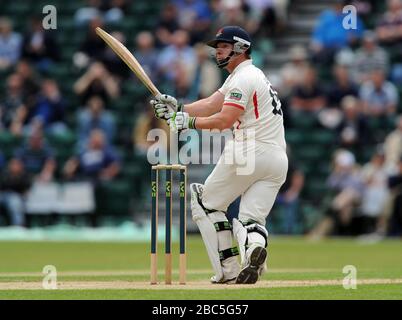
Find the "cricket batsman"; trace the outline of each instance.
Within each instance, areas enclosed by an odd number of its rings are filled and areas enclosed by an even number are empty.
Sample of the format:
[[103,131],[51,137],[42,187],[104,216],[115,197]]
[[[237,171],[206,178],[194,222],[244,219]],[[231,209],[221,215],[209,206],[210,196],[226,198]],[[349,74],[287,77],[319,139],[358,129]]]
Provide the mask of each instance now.
[[[151,102],[157,117],[167,120],[173,131],[189,129],[217,129],[221,130],[233,128],[233,141],[226,144],[223,152],[216,166],[203,185],[196,183],[190,184],[192,216],[200,231],[215,274],[211,279],[211,283],[227,283],[252,284],[257,282],[266,266],[268,232],[265,226],[267,217],[273,205],[278,192],[285,180],[288,168],[288,162],[281,105],[276,92],[262,71],[253,65],[250,56],[252,45],[249,33],[237,26],[226,26],[218,31],[214,39],[206,43],[215,49],[215,56],[218,67],[226,69],[230,74],[220,89],[208,97],[189,104],[184,105],[171,96],[164,94]],[[229,153],[244,152],[244,144],[249,135],[243,133],[248,130],[254,132],[252,144],[253,151],[254,170],[249,175],[238,174],[238,164],[224,162],[225,155]],[[227,207],[240,195],[239,218],[229,222],[226,216]],[[232,232],[238,244],[238,248],[232,245]],[[240,266],[236,256],[240,253],[241,262]]]

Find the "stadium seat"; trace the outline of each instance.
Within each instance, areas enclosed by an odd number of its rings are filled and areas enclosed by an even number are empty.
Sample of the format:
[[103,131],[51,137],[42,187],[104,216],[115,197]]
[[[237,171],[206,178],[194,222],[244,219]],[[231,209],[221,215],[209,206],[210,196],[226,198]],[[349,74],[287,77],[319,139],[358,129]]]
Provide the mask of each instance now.
[[49,183],[35,182],[27,194],[26,201],[26,215],[46,215],[54,213],[56,209],[58,200],[58,185],[55,183]]
[[14,135],[7,131],[0,131],[0,149],[3,153],[6,158],[9,159],[13,156],[14,150],[21,146],[22,142],[22,138]]
[[57,168],[57,174],[61,174],[64,165],[68,159],[76,154],[76,148],[77,138],[74,133],[69,131],[62,134],[52,135],[48,135],[47,138],[49,145],[53,148],[57,162],[58,167]]
[[292,117],[292,121],[291,122],[294,127],[298,129],[308,130],[311,129],[315,128],[318,126],[318,122],[315,115],[306,112],[296,117]]
[[28,14],[31,8],[31,4],[30,1],[11,1],[6,3],[2,1],[2,6],[4,6],[2,11],[8,15],[12,15],[16,19],[14,20],[18,20],[18,18],[22,18]]
[[70,183],[65,183],[60,187],[60,191],[57,205],[56,206],[55,212],[62,215],[81,214],[89,214],[94,213],[95,207],[95,199],[93,185],[88,182],[68,182]]
[[119,180],[112,181],[106,182],[99,186],[97,191],[96,200],[97,211],[100,215],[105,216],[129,216],[131,209],[131,201],[132,192],[130,186],[130,184],[125,181]]

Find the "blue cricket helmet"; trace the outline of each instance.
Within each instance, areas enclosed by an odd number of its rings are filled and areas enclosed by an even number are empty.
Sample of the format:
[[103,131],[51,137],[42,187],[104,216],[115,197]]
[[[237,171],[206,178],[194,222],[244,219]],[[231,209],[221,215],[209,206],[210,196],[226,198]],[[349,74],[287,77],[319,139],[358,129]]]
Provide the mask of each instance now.
[[233,43],[233,50],[228,57],[217,62],[218,67],[222,68],[226,66],[229,62],[230,58],[235,54],[241,54],[246,52],[250,53],[251,49],[251,38],[247,32],[242,28],[238,26],[226,26],[220,29],[219,29],[214,39],[207,42],[207,45],[214,48],[217,48],[218,43],[222,42],[229,43]]

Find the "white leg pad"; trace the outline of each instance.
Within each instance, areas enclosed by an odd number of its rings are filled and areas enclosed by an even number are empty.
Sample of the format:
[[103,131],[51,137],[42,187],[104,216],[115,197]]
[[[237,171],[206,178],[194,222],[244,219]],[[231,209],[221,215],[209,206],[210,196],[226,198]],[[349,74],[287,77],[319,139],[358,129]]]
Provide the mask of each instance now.
[[236,278],[240,270],[240,267],[235,256],[232,256],[221,261],[220,252],[232,248],[232,239],[231,230],[223,230],[218,232],[214,224],[229,224],[226,216],[223,212],[217,211],[206,214],[206,213],[198,201],[199,194],[202,193],[202,185],[196,184],[191,184],[190,188],[191,192],[191,206],[193,219],[199,228],[203,240],[212,266],[215,272],[214,282],[223,282],[227,280]]
[[[240,271],[240,266],[237,260],[236,256],[232,256],[220,261],[223,270],[224,276],[224,280],[235,279]],[[233,247],[232,230],[224,230],[222,231],[216,232],[218,237],[218,249],[220,252],[229,249]],[[221,223],[225,223],[230,224],[226,216],[223,212],[217,211],[212,213],[208,214],[208,218],[209,218],[212,224]]]
[[233,228],[233,234],[238,244],[239,251],[241,260],[241,266],[244,267],[245,265],[246,258],[245,256],[246,252],[246,248],[247,236],[248,235],[247,230],[240,221],[235,218],[234,218],[232,222]]
[[215,272],[216,281],[218,282],[223,279],[223,271],[220,260],[218,244],[218,235],[216,231],[214,226],[208,218],[204,212],[205,215],[202,217],[195,215],[193,215],[193,219],[197,225],[199,229],[202,236],[203,241],[212,266]]
[[194,221],[197,225],[200,231],[209,258],[212,266],[215,272],[215,278],[217,282],[221,281],[224,276],[220,260],[219,252],[218,239],[218,235],[216,231],[214,226],[201,206],[198,202],[198,194],[197,190],[203,185],[191,184],[190,188],[191,192],[191,208],[192,216]]

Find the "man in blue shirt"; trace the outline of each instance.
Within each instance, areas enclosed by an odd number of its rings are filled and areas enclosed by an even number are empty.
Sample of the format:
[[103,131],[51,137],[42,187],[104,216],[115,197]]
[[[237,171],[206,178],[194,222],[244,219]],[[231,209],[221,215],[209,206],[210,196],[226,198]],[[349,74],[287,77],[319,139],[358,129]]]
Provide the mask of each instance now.
[[29,174],[30,173],[36,175],[39,180],[46,182],[52,180],[54,172],[56,167],[56,163],[54,157],[53,152],[45,143],[41,130],[36,129],[32,132],[28,138],[27,144],[21,148],[16,150],[15,154],[15,158],[19,159],[23,164]]
[[68,161],[65,166],[64,171],[65,176],[69,179],[74,178],[74,176],[96,182],[103,180],[112,180],[120,172],[120,163],[117,154],[108,146],[106,144],[104,133],[98,129],[94,129],[91,133],[87,147],[79,154]]
[[[344,7],[349,1],[338,0],[337,1],[332,10],[326,10],[322,12],[318,20],[318,22],[313,32],[311,45],[311,49],[313,53],[313,57],[316,62],[323,64],[332,63],[333,55],[339,50],[345,47],[352,45],[357,39],[361,38],[364,31],[364,26],[362,21],[357,15],[355,18],[356,24],[354,29],[352,23],[354,18],[350,17],[355,13],[346,10],[346,14],[342,12]],[[345,28],[346,26],[350,28]]]

